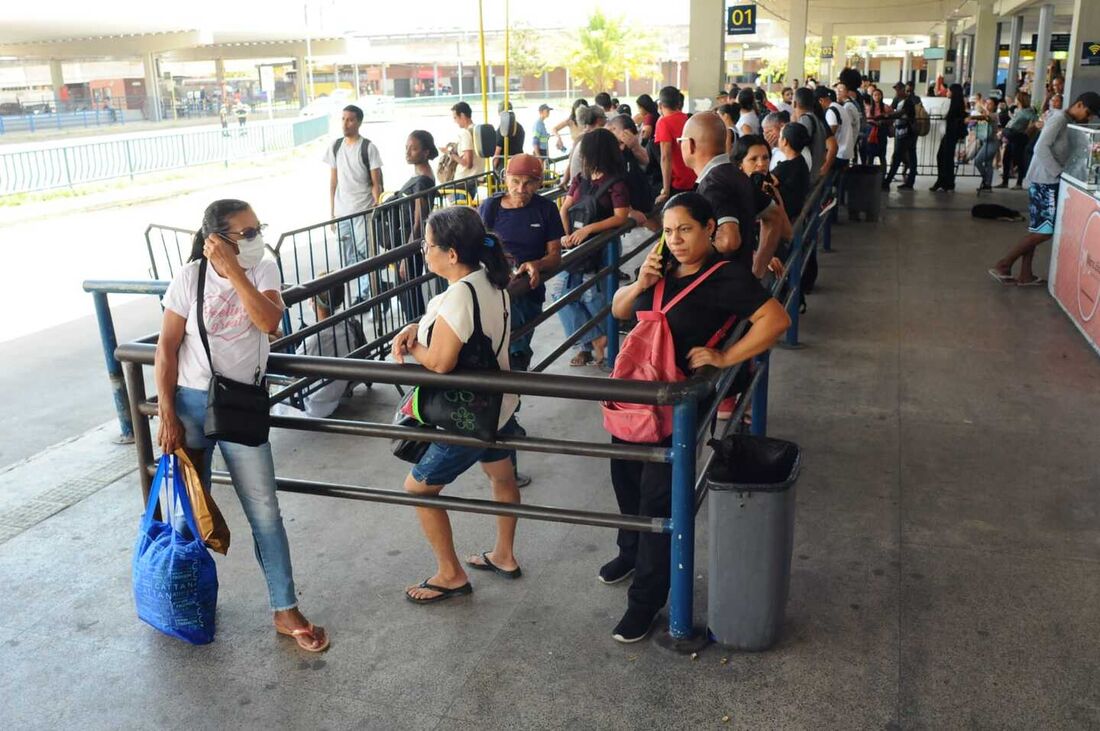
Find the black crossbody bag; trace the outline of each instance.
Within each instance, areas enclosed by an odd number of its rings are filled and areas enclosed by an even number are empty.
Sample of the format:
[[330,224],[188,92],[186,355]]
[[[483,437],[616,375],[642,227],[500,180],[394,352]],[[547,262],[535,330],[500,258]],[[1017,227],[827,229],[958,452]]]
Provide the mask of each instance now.
[[208,439],[235,443],[256,447],[268,442],[270,427],[270,407],[265,378],[261,377],[261,367],[257,367],[253,384],[244,383],[227,378],[217,373],[213,365],[204,318],[204,295],[208,261],[203,259],[199,268],[197,312],[199,335],[210,365],[211,373],[204,424],[204,434]]

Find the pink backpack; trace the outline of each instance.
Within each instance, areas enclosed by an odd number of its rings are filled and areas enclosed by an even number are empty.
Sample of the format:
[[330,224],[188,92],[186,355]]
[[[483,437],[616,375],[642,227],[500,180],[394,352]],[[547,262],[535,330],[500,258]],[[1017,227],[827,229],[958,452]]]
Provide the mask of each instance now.
[[[637,312],[638,323],[625,340],[616,361],[611,378],[659,382],[673,382],[687,380],[676,364],[674,341],[666,316],[667,312],[728,261],[723,260],[715,264],[662,308],[665,283],[664,277],[655,286],[652,311]],[[619,439],[637,443],[657,443],[672,435],[672,406],[664,406],[603,401],[601,405],[605,430]],[[707,342],[706,347],[713,348],[725,337],[736,318],[732,316]]]

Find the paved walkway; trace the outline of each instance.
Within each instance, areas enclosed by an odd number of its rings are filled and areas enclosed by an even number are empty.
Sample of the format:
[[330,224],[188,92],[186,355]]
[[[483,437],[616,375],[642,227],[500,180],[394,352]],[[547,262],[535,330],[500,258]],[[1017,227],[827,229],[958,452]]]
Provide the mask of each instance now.
[[[518,551],[526,576],[516,583],[477,575],[473,597],[430,608],[404,602],[401,588],[431,573],[430,555],[411,509],[287,494],[282,497],[304,609],[332,631],[334,644],[324,656],[306,656],[273,635],[240,507],[225,487],[215,493],[235,533],[231,555],[218,561],[221,585],[216,643],[195,648],[161,636],[134,618],[129,586],[129,557],[140,506],[133,472],[0,543],[0,572],[7,589],[0,598],[0,723],[6,728],[471,728],[1083,728],[1100,726],[1100,540],[1100,463],[1088,425],[1100,406],[1100,364],[1044,291],[1000,287],[984,271],[1022,228],[970,219],[971,193],[946,199],[894,193],[892,203],[913,202],[881,223],[839,226],[802,328],[805,349],[776,352],[772,380],[772,433],[801,443],[806,464],[799,490],[793,574],[785,637],[773,651],[745,655],[710,648],[694,659],[669,654],[650,642],[623,648],[608,636],[625,603],[625,588],[599,585],[593,575],[614,548],[608,530],[529,521],[520,523]],[[279,432],[274,445],[281,475],[397,487],[405,471],[382,442]],[[528,501],[610,511],[614,505],[605,462],[525,454],[520,461],[536,482],[523,492]],[[530,433],[604,439],[593,404],[530,399],[522,414]],[[128,449],[108,444],[109,429],[100,443],[56,448],[0,475],[0,494],[35,472],[70,479],[58,466],[79,459],[106,481],[103,467]],[[488,548],[493,522],[484,516],[455,515],[456,544],[463,553]],[[345,414],[387,419],[397,395],[380,387]],[[706,603],[705,530],[699,537],[698,618]],[[469,476],[454,485],[454,495],[488,497],[485,481]],[[559,336],[554,326],[535,343],[543,348]],[[1022,198],[1005,195],[997,199],[1021,207]]]

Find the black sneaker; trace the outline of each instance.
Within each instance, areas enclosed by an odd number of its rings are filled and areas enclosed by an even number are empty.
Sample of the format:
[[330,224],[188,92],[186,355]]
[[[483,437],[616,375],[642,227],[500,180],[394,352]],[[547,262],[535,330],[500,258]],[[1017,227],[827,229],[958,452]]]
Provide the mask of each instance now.
[[523,488],[528,486],[532,483],[532,479],[529,475],[516,471],[516,484],[518,488]]
[[633,565],[620,556],[618,556],[601,567],[598,574],[598,580],[603,583],[609,585],[620,583],[633,575],[635,569]]
[[914,186],[913,184],[905,183],[906,184],[899,185],[897,189],[900,190],[914,190]]
[[613,631],[612,639],[624,644],[634,643],[646,639],[658,614],[643,610],[629,608]]

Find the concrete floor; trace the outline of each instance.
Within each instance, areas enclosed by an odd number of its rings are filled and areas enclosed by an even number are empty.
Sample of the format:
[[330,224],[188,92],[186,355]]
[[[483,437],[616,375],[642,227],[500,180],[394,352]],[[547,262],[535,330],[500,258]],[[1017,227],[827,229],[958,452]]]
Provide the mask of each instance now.
[[[948,198],[894,192],[885,222],[838,226],[801,331],[806,348],[773,355],[771,433],[797,441],[804,449],[788,620],[781,643],[769,652],[742,655],[710,648],[694,659],[670,654],[651,642],[620,647],[608,635],[625,606],[625,587],[604,587],[593,579],[598,565],[613,554],[613,535],[604,529],[522,522],[517,551],[526,575],[517,582],[477,575],[473,597],[420,608],[403,601],[401,587],[431,574],[430,553],[408,508],[287,495],[282,498],[304,610],[333,633],[333,647],[323,656],[306,656],[271,632],[262,585],[238,503],[225,487],[214,492],[235,532],[230,556],[218,559],[221,588],[216,643],[196,648],[162,636],[135,619],[129,585],[129,554],[140,509],[134,473],[0,544],[0,664],[0,724],[5,728],[588,728],[1083,728],[1100,726],[1100,462],[1086,424],[1100,408],[1100,363],[1043,290],[997,286],[984,271],[1023,230],[1021,225],[973,221],[971,192]],[[278,471],[289,476],[397,487],[406,471],[378,441],[279,432],[275,444]],[[536,477],[525,501],[602,510],[615,508],[604,462],[522,454],[523,469]],[[604,439],[593,404],[530,399],[521,415],[531,434]],[[489,548],[493,521],[460,513],[452,517],[460,553]],[[386,419],[397,395],[379,387],[344,413]],[[40,454],[43,471],[59,459],[106,459],[122,446]],[[706,613],[705,529],[698,540],[697,619]],[[454,495],[488,497],[486,481],[469,474],[453,486]],[[1002,194],[995,200],[1023,208],[1022,195]],[[558,335],[556,324],[535,343],[542,348]]]

